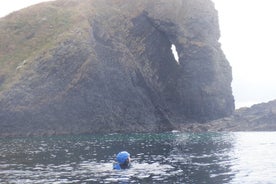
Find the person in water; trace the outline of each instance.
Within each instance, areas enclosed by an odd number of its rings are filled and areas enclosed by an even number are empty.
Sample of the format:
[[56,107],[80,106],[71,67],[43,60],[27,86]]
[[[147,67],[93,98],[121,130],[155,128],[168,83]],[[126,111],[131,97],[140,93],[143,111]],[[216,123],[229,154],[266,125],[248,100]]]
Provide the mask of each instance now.
[[117,163],[116,162],[113,166],[113,169],[117,170],[126,169],[130,168],[130,154],[128,152],[124,151],[123,151],[119,153],[118,153],[116,157]]

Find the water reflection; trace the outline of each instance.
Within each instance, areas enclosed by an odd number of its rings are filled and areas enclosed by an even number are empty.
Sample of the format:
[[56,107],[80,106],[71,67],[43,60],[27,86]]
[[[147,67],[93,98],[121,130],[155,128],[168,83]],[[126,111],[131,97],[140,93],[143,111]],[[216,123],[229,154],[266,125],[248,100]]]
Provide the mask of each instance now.
[[235,133],[235,141],[231,159],[232,164],[231,169],[235,176],[231,182],[231,184],[245,183],[256,184],[271,184],[276,182],[276,161],[275,157],[276,153],[276,132],[243,132],[241,133]]
[[201,134],[179,134],[174,142],[174,146],[171,152],[170,156],[177,166],[180,164],[183,171],[184,181],[188,183],[225,183],[231,180],[233,175],[230,168],[229,159],[230,155],[228,153],[232,150],[233,138],[232,134],[210,133],[205,133]]
[[[275,147],[276,143],[269,141],[274,137],[275,141],[275,134],[261,138],[263,135],[240,133],[202,133],[198,134],[178,133],[165,133],[163,134],[119,134],[97,135],[68,136],[45,138],[9,139],[0,139],[0,183],[116,183],[208,183],[212,184],[229,183],[254,183],[254,180],[260,181],[261,176],[267,173],[275,173],[276,164],[270,161],[276,153],[275,148],[271,151],[271,147]],[[128,150],[131,154],[133,167],[125,171],[115,171],[111,169],[116,155],[120,150]],[[270,176],[266,181],[276,181],[275,176]],[[266,167],[259,163],[262,159]],[[256,143],[260,149],[256,151]],[[262,157],[266,153],[266,160]],[[257,139],[253,139],[256,135]]]

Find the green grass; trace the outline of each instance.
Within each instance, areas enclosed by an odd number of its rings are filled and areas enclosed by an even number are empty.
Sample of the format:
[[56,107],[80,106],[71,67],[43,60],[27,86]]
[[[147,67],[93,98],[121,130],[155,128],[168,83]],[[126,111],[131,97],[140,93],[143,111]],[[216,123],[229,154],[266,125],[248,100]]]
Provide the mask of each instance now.
[[[0,76],[5,76],[5,82],[0,87],[0,92],[10,85],[7,85],[16,79],[20,73],[16,68],[21,65],[22,65],[23,61],[27,61],[26,64],[27,65],[34,61],[35,58],[42,55],[47,55],[49,52],[67,39],[77,39],[74,35],[76,34],[76,29],[84,31],[88,29],[88,24],[83,11],[80,11],[81,7],[77,6],[73,6],[65,1],[59,1],[57,2],[40,4],[14,13],[4,18],[0,19]],[[88,36],[84,32],[78,39],[83,39],[81,37]]]
[[[40,57],[51,57],[51,51],[57,47],[66,40],[73,40],[83,42],[90,40],[93,29],[91,26],[93,20],[98,20],[101,24],[102,30],[108,37],[112,37],[117,43],[121,43],[126,46],[127,33],[131,28],[133,22],[125,20],[130,20],[138,15],[144,8],[146,0],[132,1],[129,5],[122,0],[80,0],[58,0],[56,1],[44,3],[27,8],[11,14],[4,18],[0,19],[0,77],[5,78],[5,82],[0,85],[0,91],[7,89],[19,79],[26,69],[28,69],[32,62],[36,61],[35,58]],[[19,70],[15,69],[19,66],[22,66],[24,60],[28,62]]]

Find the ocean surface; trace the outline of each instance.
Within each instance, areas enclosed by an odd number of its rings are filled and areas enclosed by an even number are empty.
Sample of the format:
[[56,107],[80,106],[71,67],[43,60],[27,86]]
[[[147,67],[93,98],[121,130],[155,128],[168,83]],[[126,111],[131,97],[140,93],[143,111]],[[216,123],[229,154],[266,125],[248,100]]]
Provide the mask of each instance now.
[[[276,184],[276,132],[249,132],[227,133],[187,133],[169,132],[171,133],[151,134],[119,134],[97,135],[63,136],[27,138],[0,139],[0,183],[44,184],[67,183],[120,183],[124,184],[133,183],[154,183],[158,184],[163,183],[212,184]],[[115,157],[118,152],[124,150],[131,152],[132,168],[127,170],[119,171],[112,170],[112,166],[115,161]]]

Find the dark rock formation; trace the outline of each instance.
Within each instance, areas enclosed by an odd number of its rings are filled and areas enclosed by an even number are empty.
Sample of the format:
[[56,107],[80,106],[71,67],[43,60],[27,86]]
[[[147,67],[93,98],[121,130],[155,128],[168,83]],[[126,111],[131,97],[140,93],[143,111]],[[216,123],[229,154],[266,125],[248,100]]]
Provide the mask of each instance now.
[[205,125],[204,124],[206,130],[211,131],[276,131],[276,100],[267,103],[263,103],[255,105],[249,108],[243,108],[236,110],[234,114],[229,117],[216,120]]
[[[208,0],[141,0],[137,1],[115,0],[59,0],[54,2],[44,3],[12,14],[0,20],[0,66],[0,135],[28,135],[80,133],[125,132],[138,132],[167,131],[189,121],[195,121],[204,122],[231,115],[234,109],[234,102],[231,89],[231,68],[226,60],[218,42],[219,36],[217,13],[212,2]],[[172,43],[176,46],[179,57],[179,63],[175,61],[171,48]]]

